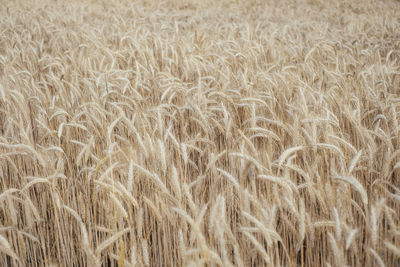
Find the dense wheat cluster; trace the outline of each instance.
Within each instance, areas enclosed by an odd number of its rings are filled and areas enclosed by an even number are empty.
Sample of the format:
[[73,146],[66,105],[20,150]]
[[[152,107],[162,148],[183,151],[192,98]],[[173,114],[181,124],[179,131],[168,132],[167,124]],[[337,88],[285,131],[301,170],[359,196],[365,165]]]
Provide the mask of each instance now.
[[395,266],[400,264],[400,3],[392,0],[372,1],[272,1],[266,0],[176,1],[83,1],[1,1],[0,14],[0,266],[321,266]]

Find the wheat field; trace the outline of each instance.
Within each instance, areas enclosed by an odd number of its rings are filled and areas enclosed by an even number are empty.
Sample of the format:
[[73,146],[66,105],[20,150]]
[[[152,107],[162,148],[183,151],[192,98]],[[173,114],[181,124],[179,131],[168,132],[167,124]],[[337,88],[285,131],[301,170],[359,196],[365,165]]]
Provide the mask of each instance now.
[[400,266],[400,2],[393,0],[304,1],[240,0],[74,1],[0,0],[0,266]]

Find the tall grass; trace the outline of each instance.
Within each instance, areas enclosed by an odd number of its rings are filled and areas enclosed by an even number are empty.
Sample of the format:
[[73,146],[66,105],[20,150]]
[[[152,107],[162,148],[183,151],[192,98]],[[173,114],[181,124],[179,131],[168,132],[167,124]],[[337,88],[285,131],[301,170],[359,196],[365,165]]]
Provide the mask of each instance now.
[[71,1],[1,1],[0,16],[0,266],[376,266],[395,266],[400,264],[400,6],[397,1],[229,1]]

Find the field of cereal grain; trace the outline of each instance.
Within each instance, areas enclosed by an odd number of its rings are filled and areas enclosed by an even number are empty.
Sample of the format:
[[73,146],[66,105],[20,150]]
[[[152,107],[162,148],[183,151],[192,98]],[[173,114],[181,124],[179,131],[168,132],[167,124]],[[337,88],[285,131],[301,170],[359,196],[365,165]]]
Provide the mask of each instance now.
[[392,0],[282,0],[211,0],[101,1],[0,0],[0,266],[400,266],[400,2]]

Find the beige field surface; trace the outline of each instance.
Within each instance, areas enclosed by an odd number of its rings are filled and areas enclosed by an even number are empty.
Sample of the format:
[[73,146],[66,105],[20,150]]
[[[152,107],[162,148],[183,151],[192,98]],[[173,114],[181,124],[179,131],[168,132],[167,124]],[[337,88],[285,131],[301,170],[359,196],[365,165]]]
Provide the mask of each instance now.
[[2,1],[0,5],[0,266],[400,266],[400,2],[392,0],[371,1],[272,1],[266,0],[176,1]]

